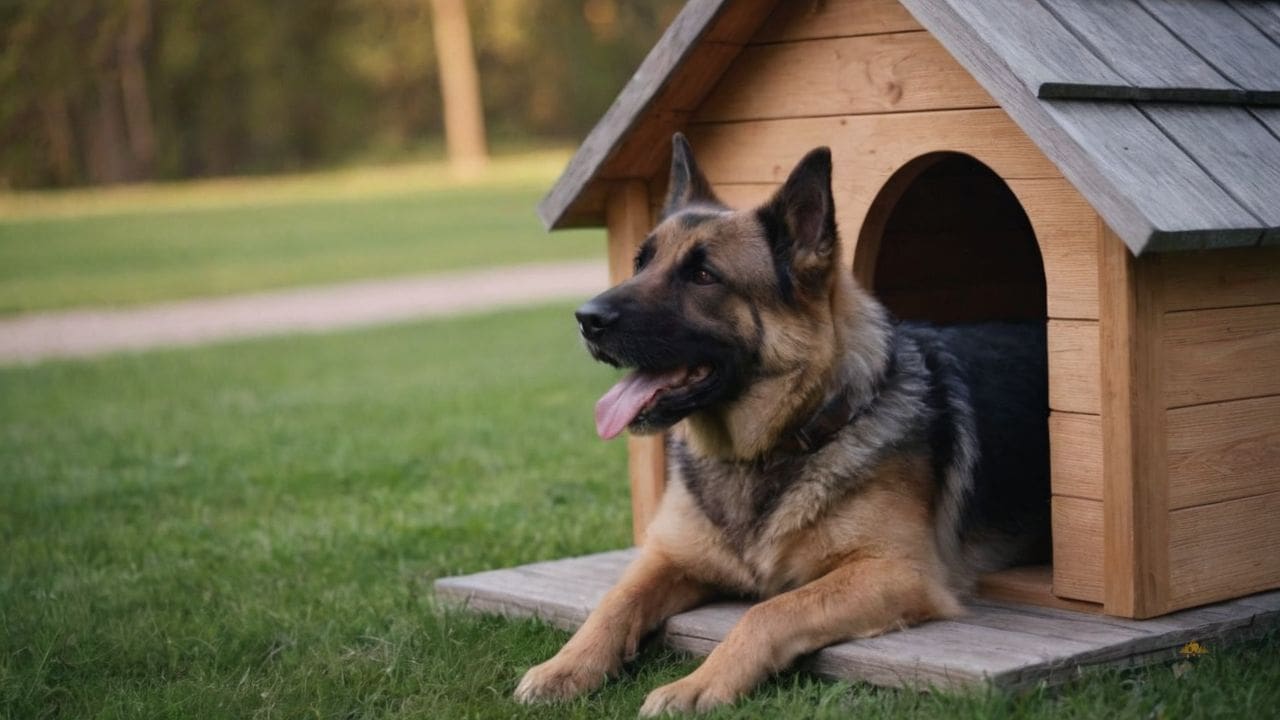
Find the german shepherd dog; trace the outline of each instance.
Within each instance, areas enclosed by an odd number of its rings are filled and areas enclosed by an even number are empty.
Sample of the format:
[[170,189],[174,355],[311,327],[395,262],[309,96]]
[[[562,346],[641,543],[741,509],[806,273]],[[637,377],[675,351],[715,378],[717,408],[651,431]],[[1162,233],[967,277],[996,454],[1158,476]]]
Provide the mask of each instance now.
[[576,314],[586,346],[597,360],[632,370],[596,405],[597,430],[602,437],[673,430],[668,436],[669,484],[637,558],[559,654],[528,671],[514,693],[523,702],[569,698],[596,688],[634,656],[643,637],[670,616],[722,595],[761,598],[694,673],[649,693],[640,715],[709,710],[738,698],[798,657],[838,641],[867,637],[927,620],[957,615],[977,573],[1040,557],[1048,547],[1047,371],[1044,323],[995,323],[939,327],[897,321],[842,268],[831,187],[832,159],[826,147],[808,153],[768,203],[748,211],[732,211],[716,198],[683,137],[676,134],[664,218],[639,249],[633,277],[584,304]]

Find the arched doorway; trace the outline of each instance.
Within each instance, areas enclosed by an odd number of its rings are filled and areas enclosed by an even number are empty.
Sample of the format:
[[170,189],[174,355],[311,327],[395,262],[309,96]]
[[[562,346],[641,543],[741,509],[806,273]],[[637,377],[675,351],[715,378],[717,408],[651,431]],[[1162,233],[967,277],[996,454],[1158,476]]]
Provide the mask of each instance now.
[[[1044,333],[1047,320],[1046,280],[1041,253],[1032,224],[1014,192],[993,170],[969,155],[947,151],[918,157],[899,169],[886,183],[872,205],[855,248],[854,269],[860,280],[900,319],[947,325],[988,321],[1016,321],[1037,324]],[[968,382],[980,443],[1001,450],[981,457],[975,471],[984,477],[968,498],[975,512],[994,527],[1024,538],[1029,529],[1050,524],[1048,357],[1043,334],[1036,342],[1039,371],[1001,374],[992,358],[961,357],[978,363]],[[1049,543],[1040,541],[1020,554],[1027,562],[1048,559]],[[1015,419],[1022,432],[1016,446],[1006,447],[1001,424]],[[991,328],[973,331],[977,338],[1000,337]],[[1048,595],[1048,567],[1040,568]]]
[[962,153],[940,152],[913,159],[891,177],[872,204],[859,238],[855,255],[855,274],[900,318],[946,324],[987,320],[1046,320],[1046,285],[1042,259],[1032,226],[1015,195],[1000,177],[980,161]]

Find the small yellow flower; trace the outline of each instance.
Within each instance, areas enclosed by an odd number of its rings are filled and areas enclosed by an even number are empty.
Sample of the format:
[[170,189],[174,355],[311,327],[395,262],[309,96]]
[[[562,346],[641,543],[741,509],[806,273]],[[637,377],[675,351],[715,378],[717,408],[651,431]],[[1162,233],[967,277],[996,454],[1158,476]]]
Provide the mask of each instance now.
[[1196,641],[1192,641],[1185,644],[1179,651],[1183,657],[1196,657],[1208,654],[1210,650]]

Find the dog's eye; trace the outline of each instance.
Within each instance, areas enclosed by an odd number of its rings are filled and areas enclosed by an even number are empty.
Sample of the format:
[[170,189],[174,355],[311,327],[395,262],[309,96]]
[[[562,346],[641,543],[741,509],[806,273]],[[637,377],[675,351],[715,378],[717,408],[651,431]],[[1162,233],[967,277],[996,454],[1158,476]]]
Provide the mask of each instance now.
[[648,238],[643,244],[633,260],[633,274],[638,274],[649,262],[655,254],[654,244],[652,238]]
[[718,280],[714,274],[704,268],[701,268],[694,271],[691,278],[694,283],[700,285],[709,285],[718,282]]

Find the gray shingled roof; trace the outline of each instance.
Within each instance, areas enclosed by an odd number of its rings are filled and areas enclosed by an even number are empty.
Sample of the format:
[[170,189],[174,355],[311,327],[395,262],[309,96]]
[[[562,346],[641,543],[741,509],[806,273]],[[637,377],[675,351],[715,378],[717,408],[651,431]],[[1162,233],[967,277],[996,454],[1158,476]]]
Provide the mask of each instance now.
[[[1280,44],[1280,0],[900,0],[916,18],[963,64],[1091,203],[1134,252],[1280,244],[1280,106]],[[691,0],[673,25],[682,31],[665,35],[637,75],[662,57],[662,77],[643,77],[648,93],[630,83],[538,209],[549,227],[560,227],[571,205],[589,189],[601,170],[651,110],[655,96],[676,76],[703,28],[737,3]],[[767,14],[773,3],[749,2],[752,12]]]

